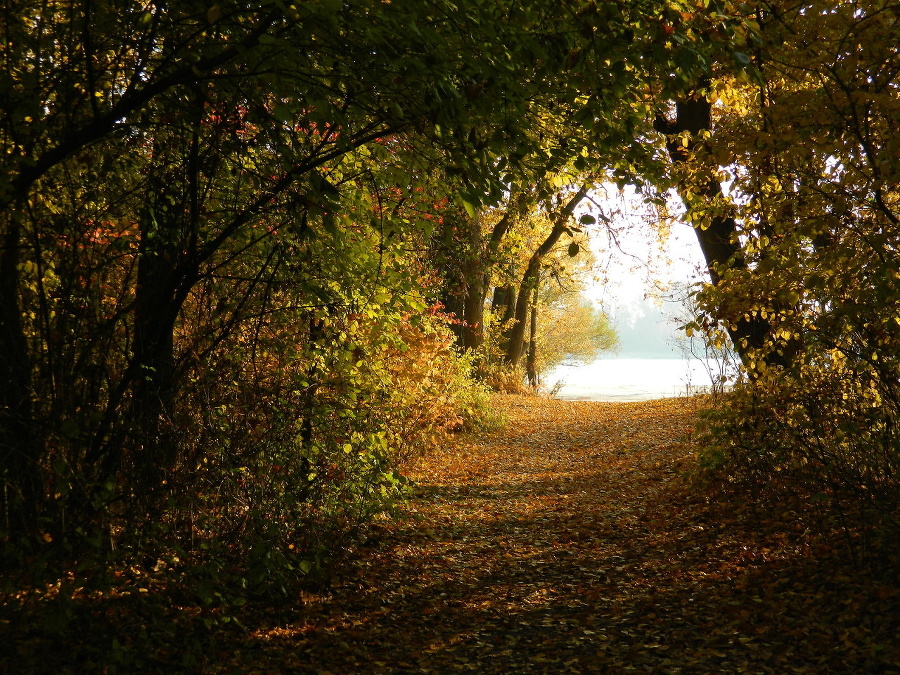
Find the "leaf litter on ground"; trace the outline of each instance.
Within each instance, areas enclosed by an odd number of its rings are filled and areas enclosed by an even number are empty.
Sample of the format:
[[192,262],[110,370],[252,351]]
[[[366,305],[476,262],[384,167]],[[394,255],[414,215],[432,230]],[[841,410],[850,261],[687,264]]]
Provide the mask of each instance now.
[[454,443],[417,461],[408,472],[417,485],[406,518],[382,525],[376,545],[360,551],[352,571],[328,595],[314,596],[288,617],[261,623],[230,657],[219,662],[223,671],[255,667],[267,671],[315,673],[583,672],[705,673],[900,673],[900,596],[896,584],[859,572],[831,539],[812,536],[788,508],[762,510],[720,494],[717,502],[684,476],[697,467],[692,437],[697,399],[669,399],[628,403],[573,402],[530,397],[496,396],[495,403],[509,418],[505,428],[491,433],[460,435]]
[[[448,445],[406,468],[416,487],[401,516],[380,522],[327,592],[302,592],[284,606],[255,601],[231,610],[232,622],[209,622],[210,610],[194,606],[163,584],[142,594],[106,594],[62,635],[52,638],[18,629],[19,649],[0,655],[0,669],[29,663],[28,672],[375,673],[882,673],[900,673],[900,593],[896,577],[859,570],[840,545],[840,537],[814,534],[796,514],[797,503],[762,507],[736,493],[705,489],[690,477],[698,466],[693,431],[699,401],[687,398],[628,403],[573,402],[532,397],[496,396],[493,401],[509,422],[491,433],[458,434]],[[141,644],[151,645],[147,654],[135,654]],[[101,656],[110,644],[118,652]]]

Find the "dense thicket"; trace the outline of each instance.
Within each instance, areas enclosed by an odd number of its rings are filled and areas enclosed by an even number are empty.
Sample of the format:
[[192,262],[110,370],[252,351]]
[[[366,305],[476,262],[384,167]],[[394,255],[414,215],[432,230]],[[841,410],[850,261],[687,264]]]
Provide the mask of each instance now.
[[[900,371],[900,310],[897,279],[900,214],[900,157],[897,134],[900,129],[900,7],[895,3],[779,3],[760,3],[755,18],[754,78],[739,83],[723,77],[693,98],[713,112],[714,129],[693,137],[691,174],[683,174],[682,187],[695,224],[719,232],[731,250],[716,265],[715,283],[701,291],[701,325],[720,343],[729,332],[744,360],[745,378],[729,401],[729,408],[712,414],[712,446],[706,455],[715,464],[725,462],[734,477],[749,479],[757,493],[803,490],[816,503],[837,505],[840,514],[861,516],[888,541],[896,538],[900,458],[897,432]],[[728,198],[718,183],[727,181]]]
[[714,426],[716,452],[764,483],[787,467],[811,479],[815,493],[847,494],[890,515],[896,493],[898,392],[897,227],[898,7],[889,3],[775,3],[736,7],[724,2],[535,2],[372,0],[205,4],[184,0],[163,5],[27,2],[4,5],[0,75],[0,436],[3,563],[37,581],[54,560],[98,569],[122,559],[151,566],[186,565],[202,578],[229,579],[246,588],[280,588],[302,576],[323,576],[358,527],[403,493],[400,462],[443,432],[477,421],[483,391],[471,378],[471,366],[484,367],[488,301],[502,330],[494,345],[513,366],[527,353],[526,328],[538,325],[540,289],[560,249],[580,253],[575,208],[598,181],[638,182],[678,190],[710,263],[712,284],[700,292],[700,326],[715,340],[734,340],[748,375]]
[[[280,587],[285,580],[322,572],[359,524],[390,505],[403,489],[397,463],[441,432],[477,418],[480,390],[468,374],[472,359],[453,347],[475,348],[479,322],[439,304],[458,298],[477,314],[490,293],[492,266],[502,263],[496,243],[465,236],[492,207],[519,209],[518,194],[528,194],[524,215],[550,208],[566,185],[588,186],[612,170],[622,179],[653,159],[653,148],[632,140],[649,118],[652,91],[664,95],[693,82],[708,62],[708,41],[672,26],[680,10],[654,2],[628,4],[413,1],[198,3],[186,0],[162,5],[24,2],[4,6],[0,74],[0,134],[3,146],[0,186],[0,449],[2,456],[0,511],[5,565],[39,579],[48,562],[77,560],[98,570],[120,558],[152,566],[189,563],[219,578],[230,575],[247,587]],[[571,212],[561,205],[541,260],[556,241],[573,235]],[[724,45],[733,20],[724,6],[713,13]],[[522,282],[523,311],[535,288],[533,269]]]

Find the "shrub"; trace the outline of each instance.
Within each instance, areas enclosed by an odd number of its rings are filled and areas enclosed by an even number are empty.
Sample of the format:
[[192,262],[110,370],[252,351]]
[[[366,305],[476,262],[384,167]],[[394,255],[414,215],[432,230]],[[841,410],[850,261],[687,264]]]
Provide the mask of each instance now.
[[701,437],[701,459],[708,476],[743,489],[756,500],[771,503],[801,495],[809,514],[821,525],[840,524],[847,531],[862,535],[859,545],[867,553],[885,552],[879,544],[897,540],[900,497],[900,441],[897,430],[900,408],[881,394],[878,378],[868,369],[839,360],[829,363],[807,363],[793,371],[773,367],[737,384],[731,393],[718,398],[716,406],[704,413]]

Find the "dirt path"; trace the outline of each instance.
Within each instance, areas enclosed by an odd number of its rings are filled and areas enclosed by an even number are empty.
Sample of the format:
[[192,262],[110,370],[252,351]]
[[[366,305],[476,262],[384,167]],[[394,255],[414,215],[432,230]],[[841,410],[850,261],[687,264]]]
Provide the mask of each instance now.
[[460,442],[412,471],[419,488],[408,510],[414,518],[385,526],[378,541],[355,560],[355,571],[329,595],[302,597],[303,607],[288,616],[275,616],[220,663],[225,671],[324,673],[586,673],[900,673],[898,594],[893,586],[857,579],[853,571],[795,527],[790,513],[753,513],[736,504],[710,506],[690,491],[679,472],[694,466],[689,442],[694,412],[687,399],[621,404],[553,401],[507,397],[496,399],[511,420],[505,430]]

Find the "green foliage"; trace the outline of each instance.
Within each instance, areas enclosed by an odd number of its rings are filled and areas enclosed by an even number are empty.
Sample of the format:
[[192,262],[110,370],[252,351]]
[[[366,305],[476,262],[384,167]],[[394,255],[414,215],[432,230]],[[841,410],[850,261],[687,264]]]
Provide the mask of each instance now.
[[[338,13],[332,3],[243,8],[182,2],[157,8],[102,6],[87,14],[25,2],[9,20],[3,64],[3,158],[0,199],[3,232],[0,373],[4,409],[0,442],[15,460],[2,466],[4,557],[16,566],[29,555],[83,554],[103,564],[177,547],[192,554],[233,534],[235,559],[275,561],[271,568],[300,576],[328,566],[357,528],[403,493],[397,464],[431,444],[438,435],[479,417],[484,393],[470,383],[466,363],[452,355],[439,320],[423,317],[427,273],[415,252],[433,228],[433,204],[402,210],[417,188],[419,170],[428,161],[449,161],[489,198],[501,191],[496,156],[518,132],[515,117],[531,81],[514,75],[509,49],[540,49],[528,10],[512,23],[498,19],[503,7],[459,7],[445,3],[357,3]],[[485,110],[503,119],[485,142],[468,133],[483,123]],[[500,77],[502,93],[465,94],[465,84]]]
[[[632,141],[651,128],[647,92],[675,93],[697,78],[743,23],[729,7],[711,2],[702,19],[676,4],[649,2],[603,5],[580,0],[557,12],[540,2],[366,1],[210,5],[187,0],[160,5],[18,3],[6,12],[0,75],[0,411],[2,555],[6,568],[28,572],[22,586],[38,588],[67,570],[86,588],[108,582],[107,572],[158,570],[182,581],[186,594],[207,608],[230,607],[255,594],[286,594],[298,583],[324,584],[365,523],[390,510],[407,489],[398,467],[456,429],[491,422],[484,392],[469,376],[480,355],[457,356],[451,346],[452,324],[430,309],[443,267],[425,253],[439,236],[462,281],[475,263],[498,264],[499,247],[477,241],[477,223],[455,223],[448,216],[474,218],[518,187],[535,184],[530,206],[553,199],[571,180],[609,167],[620,180],[657,167],[654,146]],[[54,629],[63,627],[78,585],[61,587]],[[129,668],[128,655],[114,645],[117,664]],[[567,240],[570,256],[581,257],[581,245]],[[694,22],[719,36],[708,41]]]
[[707,412],[699,439],[703,464],[714,479],[738,486],[755,500],[771,504],[800,495],[807,501],[809,526],[828,529],[836,524],[863,538],[848,540],[853,550],[875,561],[883,555],[896,555],[900,501],[896,477],[900,464],[900,448],[895,429],[899,411],[895,403],[883,403],[878,393],[878,386],[870,379],[840,367],[814,366],[790,377],[775,369],[751,382],[738,385],[733,392],[719,399],[717,406]]
[[896,533],[900,489],[896,427],[900,417],[897,383],[900,376],[900,300],[896,254],[900,220],[900,174],[895,149],[899,103],[897,73],[881,67],[891,57],[900,32],[888,9],[815,4],[770,16],[760,25],[759,71],[753,83],[719,86],[725,106],[716,132],[702,147],[695,146],[695,159],[727,168],[732,199],[691,205],[698,227],[729,213],[735,220],[738,253],[718,270],[719,282],[699,293],[701,315],[694,326],[705,329],[712,342],[722,344],[727,333],[743,336],[736,346],[743,356],[744,380],[710,417],[707,460],[733,479],[748,482],[755,492],[776,494],[796,490],[849,525],[863,523],[869,533]]

